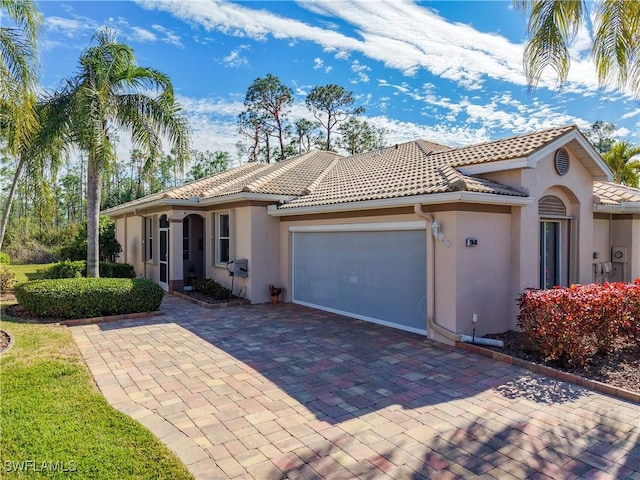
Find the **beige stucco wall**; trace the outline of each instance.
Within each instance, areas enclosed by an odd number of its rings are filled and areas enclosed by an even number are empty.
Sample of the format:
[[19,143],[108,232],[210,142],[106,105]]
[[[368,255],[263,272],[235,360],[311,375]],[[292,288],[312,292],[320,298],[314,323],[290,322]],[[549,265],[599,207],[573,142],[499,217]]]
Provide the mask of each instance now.
[[[510,328],[509,312],[514,302],[511,292],[511,214],[498,213],[457,212],[456,219],[457,226],[452,247],[455,251],[456,263],[456,329],[457,333],[471,334],[473,329],[472,316],[477,313],[476,335],[503,332]],[[475,238],[478,242],[477,247],[466,247],[466,238]],[[436,254],[437,262],[441,259]]]
[[127,237],[126,244],[123,244],[124,261],[132,265],[137,275],[140,276],[143,274],[143,246],[141,241],[142,223],[142,217],[130,216],[126,220],[126,233]]
[[626,247],[628,258],[626,263],[620,263],[612,258],[613,266],[612,281],[632,281],[640,277],[640,215],[629,215],[614,215],[612,224],[611,247]]
[[[512,280],[511,297],[515,299],[527,288],[540,288],[540,268],[538,200],[546,195],[554,195],[561,198],[567,208],[567,216],[572,217],[573,241],[570,254],[571,262],[569,277],[569,283],[590,283],[593,279],[594,223],[593,216],[593,176],[575,157],[568,146],[566,146],[571,158],[570,169],[566,176],[557,175],[554,164],[554,152],[549,153],[532,168],[487,174],[482,176],[493,180],[514,186],[519,183],[521,191],[527,192],[534,201],[531,205],[514,208],[511,226],[512,252],[511,258],[512,268]],[[514,302],[511,308],[510,318],[511,328],[516,328],[517,306]]]
[[[223,285],[229,288],[233,287],[234,292],[248,298],[254,303],[261,303],[269,301],[268,284],[280,282],[278,257],[279,249],[279,220],[268,216],[266,207],[248,205],[230,209],[219,209],[210,211],[205,214],[205,234],[207,277],[212,278]],[[231,224],[231,246],[230,254],[231,260],[246,258],[248,262],[248,277],[231,277],[225,265],[215,265],[215,213],[229,213]]]
[[127,263],[127,234],[126,236],[127,229],[126,227],[127,221],[126,217],[120,217],[115,220],[116,232],[115,236],[123,251],[118,258],[117,261],[123,263]]

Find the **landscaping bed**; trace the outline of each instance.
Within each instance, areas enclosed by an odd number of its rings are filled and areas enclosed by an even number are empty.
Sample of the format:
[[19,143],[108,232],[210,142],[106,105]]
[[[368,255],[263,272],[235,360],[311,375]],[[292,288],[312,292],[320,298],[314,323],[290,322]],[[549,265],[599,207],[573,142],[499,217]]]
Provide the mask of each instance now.
[[215,305],[230,304],[228,303],[238,304],[249,303],[244,299],[240,297],[234,296],[227,298],[217,298],[213,296],[197,291],[191,290],[192,291],[174,292],[176,295],[188,299],[193,299],[199,304]]
[[543,357],[538,353],[526,349],[522,332],[510,331],[505,333],[486,335],[486,338],[501,339],[504,343],[504,348],[487,346],[482,347],[534,363],[548,366],[552,368],[604,383],[630,391],[640,393],[640,346],[637,342],[619,340],[615,342],[614,347],[611,352],[605,355],[597,354],[584,367],[568,368],[555,361],[545,362]]

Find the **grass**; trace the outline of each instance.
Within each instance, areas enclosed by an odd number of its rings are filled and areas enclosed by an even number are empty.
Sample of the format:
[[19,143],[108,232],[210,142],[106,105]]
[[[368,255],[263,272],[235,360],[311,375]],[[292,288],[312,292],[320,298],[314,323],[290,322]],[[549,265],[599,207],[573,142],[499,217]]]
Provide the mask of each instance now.
[[36,264],[14,265],[12,264],[8,266],[13,270],[16,275],[16,279],[18,283],[22,283],[30,280],[34,280],[43,278],[44,270],[53,264]]
[[[20,323],[4,319],[0,324],[1,329],[10,333],[15,339],[14,346],[0,357],[0,430],[2,438],[0,453],[0,477],[4,479],[37,478],[130,479],[192,479],[185,466],[149,431],[134,420],[111,407],[95,386],[70,332],[66,327]],[[28,471],[17,471],[20,466]]]

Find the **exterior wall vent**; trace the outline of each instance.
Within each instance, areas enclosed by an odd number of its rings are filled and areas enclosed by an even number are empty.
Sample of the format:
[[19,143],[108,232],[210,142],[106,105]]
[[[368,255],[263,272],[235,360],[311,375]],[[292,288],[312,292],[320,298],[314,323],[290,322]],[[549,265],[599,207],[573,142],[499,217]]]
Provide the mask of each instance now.
[[560,176],[564,176],[568,173],[570,164],[570,160],[569,155],[566,149],[561,148],[556,151],[555,156],[555,167],[556,171]]
[[561,199],[557,197],[552,195],[542,197],[539,201],[539,215],[543,217],[544,216],[566,216],[566,208],[564,204]]

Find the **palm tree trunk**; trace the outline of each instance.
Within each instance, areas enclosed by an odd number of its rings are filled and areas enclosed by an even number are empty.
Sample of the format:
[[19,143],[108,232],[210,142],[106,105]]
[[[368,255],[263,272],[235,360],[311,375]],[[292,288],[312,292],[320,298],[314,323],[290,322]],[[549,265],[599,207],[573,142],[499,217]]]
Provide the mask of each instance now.
[[15,194],[18,182],[25,164],[24,157],[20,155],[18,162],[11,187],[9,193],[5,206],[3,213],[2,222],[0,228],[0,248],[1,250],[4,238],[11,208]]
[[99,277],[99,219],[102,181],[101,180],[101,172],[94,154],[89,154],[88,158],[87,173],[87,278]]

